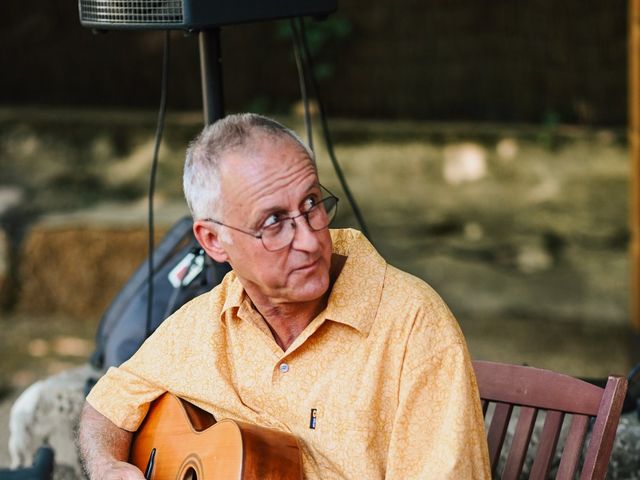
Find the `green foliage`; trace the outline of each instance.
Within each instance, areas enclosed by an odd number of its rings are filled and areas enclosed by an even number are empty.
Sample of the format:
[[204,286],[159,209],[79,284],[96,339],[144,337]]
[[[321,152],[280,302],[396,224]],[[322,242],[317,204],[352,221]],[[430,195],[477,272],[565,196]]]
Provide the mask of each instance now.
[[[305,20],[305,29],[308,47],[313,60],[314,74],[318,82],[325,82],[333,77],[336,70],[335,66],[338,54],[342,51],[340,47],[352,32],[352,25],[346,17],[335,14],[324,20]],[[249,99],[243,110],[266,114],[282,114],[289,113],[291,108],[290,99],[278,98],[269,95],[261,94]],[[282,20],[274,23],[275,28],[274,33],[275,39],[283,44],[284,50],[293,52],[291,22],[290,20]],[[294,62],[294,55],[290,53],[290,62]]]
[[543,124],[545,128],[550,129],[555,129],[559,125],[561,118],[559,113],[554,111],[548,111],[545,115],[543,120]]
[[559,113],[555,111],[547,111],[542,121],[542,125],[543,127],[538,135],[538,141],[548,149],[554,151],[559,145],[559,139],[557,133],[558,128],[561,121],[561,117]]
[[246,111],[267,115],[274,114],[285,114],[290,112],[290,104],[286,99],[276,98],[266,95],[260,95],[250,99],[245,107]]
[[[335,71],[335,54],[340,51],[337,47],[352,33],[352,25],[346,17],[336,14],[320,21],[313,20],[309,21],[305,21],[305,26],[307,41],[310,53],[313,58],[314,66],[314,72],[318,81],[322,81],[332,77]],[[284,20],[276,23],[276,38],[282,40],[291,41],[292,36],[290,20]]]

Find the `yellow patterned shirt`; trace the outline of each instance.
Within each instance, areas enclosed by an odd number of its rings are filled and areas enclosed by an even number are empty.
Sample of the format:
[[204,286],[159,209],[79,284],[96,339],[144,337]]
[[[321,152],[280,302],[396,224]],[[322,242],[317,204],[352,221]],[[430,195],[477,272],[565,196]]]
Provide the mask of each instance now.
[[[285,352],[281,350],[232,271],[218,287],[190,302],[164,322],[129,361],[109,371],[90,392],[87,402],[120,427],[135,432],[153,400],[167,390],[213,413],[217,419],[228,418],[292,432],[300,441],[305,479],[349,478],[354,479],[455,479],[490,478],[484,426],[477,387],[465,341],[453,316],[439,296],[422,281],[387,264],[360,232],[353,230],[332,230],[333,253],[348,257],[332,289],[326,309],[313,320]],[[312,410],[316,428],[311,428]]]

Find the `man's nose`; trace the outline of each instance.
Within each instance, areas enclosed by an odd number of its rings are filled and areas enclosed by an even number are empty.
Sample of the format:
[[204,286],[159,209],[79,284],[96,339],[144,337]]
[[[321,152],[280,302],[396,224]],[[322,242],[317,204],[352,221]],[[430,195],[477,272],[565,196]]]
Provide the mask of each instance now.
[[298,250],[309,251],[315,250],[319,243],[316,231],[312,230],[308,222],[306,215],[301,215],[291,219],[292,223],[292,227],[294,230],[294,236],[292,244],[293,248]]

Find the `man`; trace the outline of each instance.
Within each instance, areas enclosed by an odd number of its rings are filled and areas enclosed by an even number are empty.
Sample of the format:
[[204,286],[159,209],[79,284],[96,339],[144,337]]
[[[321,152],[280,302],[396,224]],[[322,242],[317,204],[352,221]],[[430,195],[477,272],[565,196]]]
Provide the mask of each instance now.
[[216,261],[228,261],[233,269],[219,286],[189,303],[163,323],[128,362],[108,372],[89,394],[81,422],[80,445],[91,478],[143,478],[136,468],[126,463],[132,434],[142,422],[150,402],[167,390],[213,413],[217,419],[228,418],[291,432],[300,442],[305,477],[311,479],[340,478],[374,479],[445,478],[490,478],[484,430],[477,388],[463,336],[447,306],[427,284],[386,264],[364,237],[356,230],[328,231],[328,226],[334,215],[338,200],[320,186],[313,155],[293,132],[263,116],[247,114],[230,116],[205,129],[189,148],[184,173],[184,192],[194,218],[194,233],[205,251]]

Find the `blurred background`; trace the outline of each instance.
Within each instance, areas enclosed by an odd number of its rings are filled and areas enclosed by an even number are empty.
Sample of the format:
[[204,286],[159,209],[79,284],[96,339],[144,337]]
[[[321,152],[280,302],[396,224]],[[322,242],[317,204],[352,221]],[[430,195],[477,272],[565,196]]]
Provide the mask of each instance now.
[[[620,0],[511,2],[397,0],[373,3],[357,0],[340,0],[338,12],[322,22],[307,21],[308,37],[337,155],[376,245],[389,262],[426,280],[442,295],[460,321],[474,358],[529,364],[587,377],[626,374],[639,357],[630,315],[630,156],[628,139],[628,2]],[[0,398],[0,418],[6,417],[12,399],[34,381],[86,361],[94,347],[93,338],[102,312],[146,255],[146,198],[160,88],[164,33],[123,31],[95,34],[80,26],[76,2],[57,0],[0,3]],[[302,109],[288,21],[268,22],[222,27],[221,38],[226,111],[252,111],[272,115],[304,134]],[[172,32],[168,108],[157,182],[156,207],[158,236],[187,211],[182,199],[180,178],[185,147],[203,126],[197,36]],[[341,196],[339,226],[357,226],[317,131],[318,162],[323,182]]]

